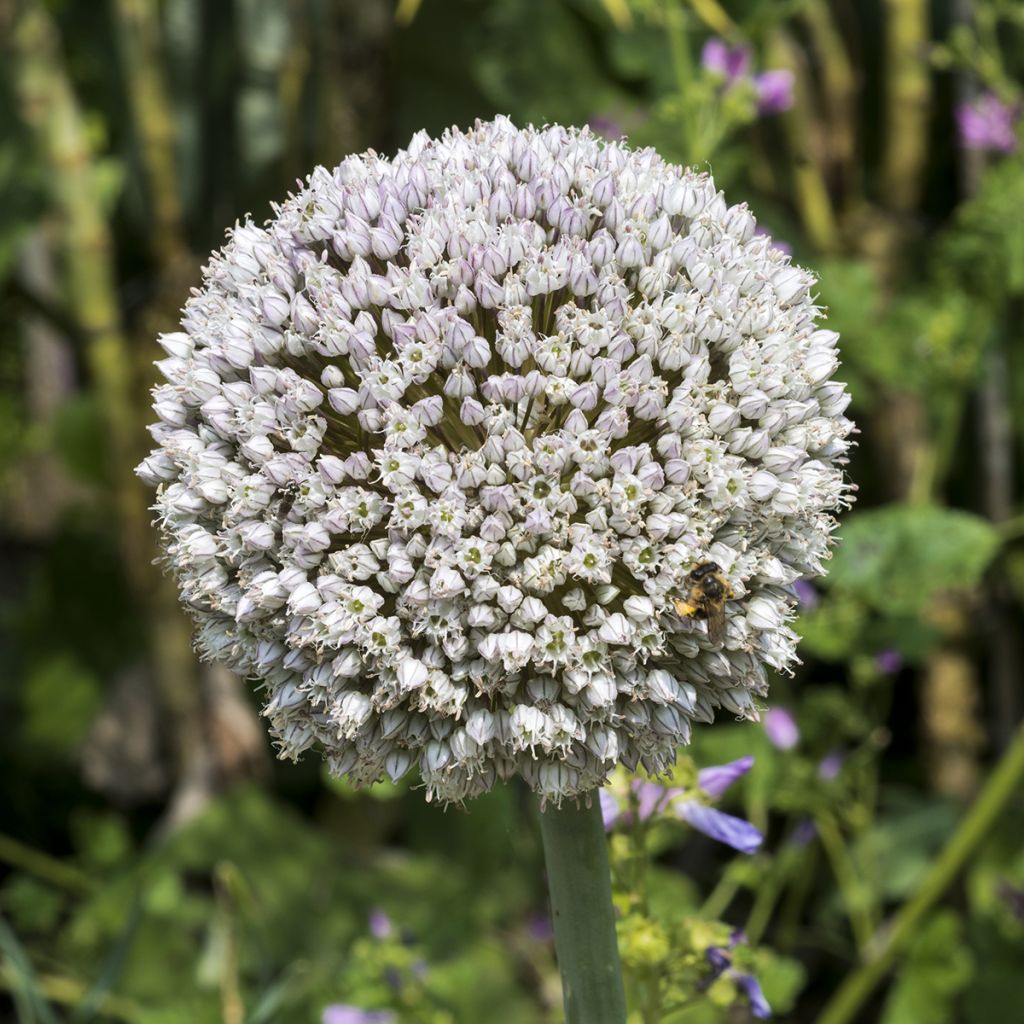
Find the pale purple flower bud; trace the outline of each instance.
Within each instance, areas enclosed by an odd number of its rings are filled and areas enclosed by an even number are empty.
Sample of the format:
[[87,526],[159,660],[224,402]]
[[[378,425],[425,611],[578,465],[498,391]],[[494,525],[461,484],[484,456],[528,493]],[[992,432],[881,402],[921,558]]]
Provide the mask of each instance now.
[[987,92],[972,102],[958,104],[956,111],[956,120],[961,143],[965,148],[1005,153],[1013,152],[1017,148],[1016,125],[1021,115],[1020,107],[1006,103],[993,92]]
[[755,75],[753,81],[756,95],[758,112],[762,114],[772,114],[782,112],[792,108],[794,101],[794,74],[788,69],[773,69]]
[[781,750],[790,750],[798,744],[800,737],[799,729],[793,716],[788,709],[781,707],[774,707],[767,711],[762,720],[766,734],[773,746]]
[[731,47],[719,38],[711,38],[706,41],[702,49],[701,62],[705,69],[723,78],[729,86],[748,76],[752,61],[750,48],[746,46]]

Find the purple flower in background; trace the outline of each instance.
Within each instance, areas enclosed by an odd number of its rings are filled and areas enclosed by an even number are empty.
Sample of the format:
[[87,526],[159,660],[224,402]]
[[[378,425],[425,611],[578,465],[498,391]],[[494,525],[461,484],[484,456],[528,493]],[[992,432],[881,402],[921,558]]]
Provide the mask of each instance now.
[[754,756],[748,755],[734,761],[721,765],[708,767],[699,771],[697,782],[699,788],[707,795],[716,798],[720,796],[738,779],[747,773],[754,764]]
[[772,1016],[772,1012],[758,981],[752,974],[741,972],[732,967],[734,948],[747,940],[741,931],[737,931],[732,934],[726,947],[710,947],[705,954],[712,969],[709,983],[724,974],[731,978],[739,990],[745,994],[749,1002],[752,1016],[759,1019],[767,1019]]
[[743,819],[728,814],[694,800],[680,802],[676,807],[676,814],[693,827],[716,841],[723,843],[742,853],[751,854],[757,851],[763,843],[763,835],[751,824]]
[[817,774],[823,780],[830,781],[835,779],[840,773],[844,760],[843,756],[839,751],[834,751],[822,759],[818,765]]
[[397,1018],[392,1012],[385,1010],[367,1010],[347,1004],[334,1004],[324,1009],[322,1017],[322,1024],[397,1024]]
[[791,841],[794,846],[799,847],[805,846],[813,840],[817,834],[816,824],[809,818],[804,818],[799,821],[795,827],[791,837]]
[[596,115],[588,119],[587,124],[594,132],[610,140],[617,140],[623,138],[626,133],[620,123],[613,117],[606,115]]
[[875,664],[878,670],[884,674],[889,675],[894,675],[899,672],[903,665],[903,658],[899,651],[892,649],[887,649],[878,653],[875,658]]
[[799,729],[791,712],[783,707],[776,707],[771,709],[764,715],[763,722],[765,732],[772,745],[781,750],[790,750],[798,744],[800,737]]
[[752,974],[736,974],[736,984],[747,996],[750,1006],[752,1016],[759,1019],[769,1019],[772,1015],[771,1008],[764,995],[758,980]]
[[1007,153],[1014,151],[1017,144],[1015,127],[1020,115],[1019,107],[1005,103],[994,92],[986,92],[974,101],[957,105],[956,118],[961,143],[965,148]]
[[541,942],[550,942],[553,938],[553,926],[550,918],[544,914],[537,913],[530,916],[527,921],[527,932],[534,941]]
[[599,793],[599,799],[603,822],[605,830],[609,831],[622,820],[622,812],[618,802],[613,794],[608,789],[601,789]]
[[[763,842],[763,835],[750,823],[702,803],[696,795],[680,787],[668,788],[636,778],[630,788],[636,799],[637,820],[644,821],[660,812],[670,810],[674,815],[710,837],[744,853],[754,853]],[[698,786],[708,797],[720,797],[731,784],[748,771],[754,762],[753,757],[747,756],[726,764],[703,769],[698,774]],[[603,789],[600,794],[603,821],[606,831],[631,820],[630,809],[622,807],[612,792]]]
[[753,80],[757,99],[757,108],[759,113],[764,114],[780,113],[791,108],[794,102],[794,73],[787,69],[771,69],[756,75]]
[[[725,813],[690,796],[686,799],[676,801],[673,806],[677,815],[698,831],[743,853],[752,854],[760,848],[764,837],[755,827],[745,820]],[[732,784],[753,766],[754,758],[749,755],[726,764],[702,769],[698,774],[698,786],[707,795],[714,798],[720,797]]]
[[773,114],[789,109],[794,103],[794,77],[792,71],[785,69],[770,69],[752,76],[752,49],[746,45],[730,46],[720,38],[710,38],[704,45],[701,58],[702,66],[708,71],[724,80],[726,91],[741,82],[749,81],[753,87],[756,99],[758,114]]
[[710,38],[703,46],[701,59],[702,65],[707,70],[724,78],[728,87],[749,76],[752,59],[751,48],[744,46],[731,47],[719,38]]
[[386,913],[379,909],[375,909],[370,913],[368,922],[370,933],[376,938],[382,940],[388,938],[392,933],[392,924],[390,919]]
[[666,788],[655,783],[635,779],[631,787],[636,797],[636,805],[638,820],[643,821],[647,820],[659,811],[663,810],[667,803],[682,790]]
[[803,579],[798,579],[792,584],[792,588],[800,607],[805,610],[812,610],[817,607],[820,602],[820,596],[816,588],[809,582]]

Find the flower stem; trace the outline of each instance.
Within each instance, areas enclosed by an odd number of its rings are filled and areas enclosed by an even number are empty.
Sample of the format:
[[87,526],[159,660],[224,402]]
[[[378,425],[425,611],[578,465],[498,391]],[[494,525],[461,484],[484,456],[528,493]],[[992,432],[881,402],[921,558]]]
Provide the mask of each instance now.
[[607,847],[599,803],[595,793],[590,806],[577,806],[567,802],[559,809],[549,805],[540,815],[542,835],[552,909],[556,950],[562,981],[566,1024],[624,1024],[626,1017],[625,998],[615,931]]
[[924,919],[955,879],[980,842],[988,833],[1012,798],[1019,793],[1024,774],[1024,723],[1022,723],[1009,747],[947,845],[935,862],[915,896],[902,906],[883,935],[870,958],[844,981],[818,1019],[818,1024],[845,1024],[855,1018],[864,1004],[894,965],[897,959]]

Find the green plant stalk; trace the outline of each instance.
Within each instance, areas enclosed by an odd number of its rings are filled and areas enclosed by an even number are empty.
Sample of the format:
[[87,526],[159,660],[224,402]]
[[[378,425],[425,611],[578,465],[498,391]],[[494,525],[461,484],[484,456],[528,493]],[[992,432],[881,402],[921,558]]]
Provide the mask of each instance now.
[[92,383],[105,418],[106,438],[113,476],[112,487],[122,562],[132,587],[146,609],[156,675],[162,699],[173,721],[176,765],[180,779],[204,779],[208,773],[209,754],[204,738],[200,700],[188,623],[179,612],[173,586],[153,565],[153,537],[147,509],[151,498],[132,468],[145,451],[136,395],[142,392],[136,375],[135,354],[123,328],[119,303],[114,248],[84,117],[67,71],[58,30],[45,4],[35,0],[19,4],[0,0],[0,26],[11,26],[5,40],[22,117],[49,172],[53,203],[59,226],[58,244],[64,267],[67,311],[86,340],[86,356]]
[[930,69],[928,63],[928,0],[885,0],[886,88],[886,142],[883,163],[883,179],[887,205],[901,212],[910,212],[916,207],[922,188],[927,155],[928,116],[931,96]]
[[556,950],[562,981],[566,1024],[624,1024],[626,1018],[625,997],[615,929],[606,838],[598,799],[595,792],[589,806],[577,806],[569,802],[558,808],[550,805],[539,814],[552,910]]
[[852,857],[833,816],[825,811],[815,816],[815,825],[839,888],[840,894],[850,922],[859,954],[863,955],[870,944],[874,933],[868,908],[862,904],[861,883]]
[[826,179],[826,170],[819,147],[814,142],[821,129],[814,116],[813,83],[802,52],[791,36],[780,28],[769,35],[766,56],[770,66],[789,69],[794,74],[796,101],[792,108],[780,116],[782,128],[786,136],[793,186],[793,197],[807,236],[818,251],[827,253],[839,249],[840,231]]
[[887,930],[876,940],[871,958],[847,977],[818,1019],[818,1024],[845,1024],[852,1020],[891,968],[911,937],[954,880],[1010,801],[1019,791],[1024,778],[1024,723],[1022,723],[1003,757],[986,782],[979,795],[916,893],[896,914]]
[[76,892],[88,892],[95,887],[93,879],[87,874],[72,865],[47,854],[4,834],[0,834],[0,862],[19,870],[24,871],[61,888]]
[[854,195],[860,195],[862,182],[861,169],[857,157],[856,97],[857,87],[856,74],[832,8],[825,0],[805,0],[800,10],[800,16],[807,28],[811,47],[816,56],[821,75],[821,93],[827,112],[827,118],[822,126],[826,134],[828,149],[826,156],[828,162],[841,171],[842,197],[839,205],[844,205]]
[[666,18],[668,37],[672,66],[679,97],[682,103],[681,128],[683,151],[687,153],[693,165],[697,167],[707,156],[698,152],[695,127],[687,100],[689,96],[693,77],[692,63],[687,35],[686,13],[677,2],[666,8]]
[[155,0],[117,0],[116,7],[121,58],[127,83],[134,128],[146,177],[152,215],[152,246],[163,267],[171,265],[186,255],[182,204],[175,155],[175,127],[172,107],[161,69],[161,48],[159,16]]

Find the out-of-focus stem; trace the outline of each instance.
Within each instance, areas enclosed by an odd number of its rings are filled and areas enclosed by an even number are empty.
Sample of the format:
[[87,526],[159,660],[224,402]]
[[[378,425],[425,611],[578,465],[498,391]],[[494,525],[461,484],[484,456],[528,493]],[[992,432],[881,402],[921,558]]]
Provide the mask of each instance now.
[[146,175],[153,223],[153,247],[161,264],[167,268],[187,254],[184,240],[182,203],[176,162],[174,118],[163,75],[158,14],[154,0],[116,0],[121,57],[133,119],[133,125]]
[[39,152],[49,168],[52,193],[59,220],[68,312],[86,338],[86,357],[105,422],[113,480],[112,486],[123,566],[133,588],[146,610],[158,685],[170,715],[179,787],[197,793],[209,779],[208,758],[203,740],[202,711],[188,629],[177,608],[170,582],[153,568],[152,536],[148,521],[149,496],[133,472],[143,434],[135,400],[139,387],[132,351],[122,327],[114,265],[113,243],[98,192],[94,165],[81,114],[65,68],[56,28],[45,7],[36,0],[0,6],[0,21],[9,21],[14,85],[24,121],[34,135]]
[[844,981],[818,1019],[818,1024],[846,1024],[855,1018],[862,1007],[893,966],[924,919],[949,887],[1015,795],[1019,794],[1024,783],[1024,723],[1021,723],[1006,753],[990,775],[976,800],[957,828],[950,841],[937,858],[917,892],[896,914],[891,923],[871,944],[870,958]]
[[815,825],[827,857],[836,879],[854,935],[858,951],[863,956],[872,938],[873,930],[869,909],[863,899],[863,885],[859,878],[851,856],[833,816],[825,811],[815,817]]
[[[49,1001],[66,1006],[73,1009],[79,1007],[87,992],[87,987],[77,980],[59,975],[45,974],[36,978],[39,993]],[[144,1010],[129,1000],[108,994],[100,1003],[97,1009],[107,1018],[129,1024],[139,1020],[144,1016]],[[11,991],[13,984],[4,975],[0,973],[0,990]]]
[[0,834],[0,861],[59,887],[76,892],[87,892],[94,888],[95,884],[92,877],[69,862],[53,857],[46,853],[35,849],[12,837]]
[[667,7],[665,15],[667,24],[670,55],[681,109],[682,145],[683,151],[687,153],[690,162],[695,166],[699,166],[710,155],[699,151],[697,133],[688,98],[693,74],[692,63],[686,29],[686,15],[678,0]]
[[827,134],[828,146],[827,159],[839,170],[843,196],[859,196],[861,183],[860,168],[857,159],[856,99],[857,79],[842,36],[835,23],[829,5],[823,0],[805,0],[801,12],[820,71],[823,98],[827,116],[824,128]]
[[819,131],[814,119],[813,88],[804,57],[795,42],[781,29],[771,33],[767,48],[767,61],[770,66],[790,69],[794,74],[796,100],[792,108],[780,116],[787,139],[793,168],[794,198],[809,240],[820,252],[831,252],[839,247],[839,231],[831,198],[829,194],[822,155],[814,140]]
[[113,245],[97,191],[94,165],[77,103],[66,75],[53,21],[40,3],[31,2],[3,7],[6,15],[15,5],[20,12],[9,33],[14,87],[25,123],[33,133],[40,152],[50,170],[50,183],[60,225],[68,310],[87,340],[87,359],[106,421],[106,432],[115,480],[114,493],[126,570],[141,590],[149,561],[147,495],[132,473],[136,417],[133,405],[135,386],[131,355],[122,331],[113,268]]
[[[1011,379],[1006,336],[998,329],[989,340],[983,359],[976,417],[979,440],[978,447],[983,473],[983,507],[987,516],[998,525],[1012,517],[1015,480],[1013,405],[1009,384]],[[1020,715],[1019,679],[1024,653],[1016,624],[1013,596],[1004,570],[990,574],[986,587],[987,616],[991,638],[989,679],[993,705],[990,712],[991,729],[997,747],[1002,750],[1009,741],[1012,725]],[[972,5],[969,0],[958,0],[955,7],[958,23],[975,28],[981,42],[981,51],[1002,70],[996,12],[984,5]],[[985,168],[986,152],[961,146],[959,156],[962,191],[967,199],[977,192]],[[957,101],[963,103],[972,100],[977,86],[972,76],[962,70],[955,79]],[[1020,323],[1020,303],[1011,303],[1003,315],[1004,323]]]
[[590,807],[566,803],[560,808],[549,806],[539,814],[551,901],[557,958],[562,979],[566,1024],[625,1024],[626,1015],[624,991],[616,937],[606,839],[598,798],[595,792]]
[[910,212],[915,208],[921,193],[927,157],[927,125],[930,99],[930,72],[928,62],[928,0],[884,0],[886,60],[886,141],[882,172],[884,187],[885,205],[901,212]]

